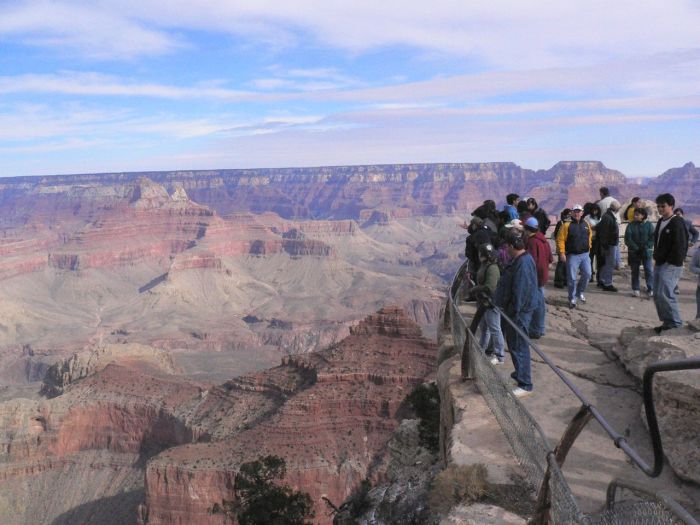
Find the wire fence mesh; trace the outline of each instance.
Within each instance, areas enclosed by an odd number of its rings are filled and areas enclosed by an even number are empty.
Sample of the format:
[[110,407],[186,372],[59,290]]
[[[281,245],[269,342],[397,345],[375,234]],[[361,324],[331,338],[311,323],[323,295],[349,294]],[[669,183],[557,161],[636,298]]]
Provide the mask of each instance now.
[[489,358],[469,329],[467,321],[459,309],[460,290],[453,289],[453,297],[458,299],[449,301],[452,336],[457,349],[464,349],[468,339],[469,357],[474,380],[512,448],[514,455],[522,468],[526,479],[535,491],[541,486],[549,466],[548,486],[550,491],[549,517],[552,523],[561,524],[607,525],[620,524],[666,524],[689,523],[678,518],[674,512],[661,501],[623,501],[593,516],[588,516],[582,512],[553,454],[553,449],[538,423],[511,392],[513,385],[507,383],[489,362]]

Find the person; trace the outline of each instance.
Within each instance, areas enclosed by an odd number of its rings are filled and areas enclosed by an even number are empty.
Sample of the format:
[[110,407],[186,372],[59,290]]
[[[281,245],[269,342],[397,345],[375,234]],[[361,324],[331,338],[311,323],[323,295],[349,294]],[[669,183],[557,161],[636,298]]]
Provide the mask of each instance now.
[[539,230],[539,221],[534,217],[529,217],[524,224],[524,236],[526,251],[532,256],[536,266],[538,286],[537,302],[528,333],[530,338],[537,339],[545,335],[545,320],[546,308],[544,292],[544,288],[549,278],[549,266],[553,261],[551,248],[543,233]]
[[[536,304],[537,282],[537,274],[534,260],[525,250],[524,240],[517,232],[511,231],[505,236],[505,243],[509,249],[512,260],[505,268],[498,283],[494,297],[495,303],[523,333],[527,333]],[[511,375],[515,380],[518,386],[511,392],[518,397],[529,394],[533,389],[531,374],[529,341],[513,328],[509,322],[505,321],[502,325],[515,370]]]
[[[578,300],[585,303],[586,299],[584,294],[591,275],[591,267],[589,253],[591,245],[592,233],[590,225],[582,219],[583,207],[579,203],[572,207],[572,221],[563,223],[557,234],[557,249],[560,261],[566,262],[569,308],[575,308]],[[576,279],[579,273],[581,273],[577,283]]]
[[[566,263],[564,262],[558,257],[558,261],[555,269],[554,286],[556,288],[562,288],[566,287],[567,280],[566,275]],[[556,243],[556,239],[559,231],[563,223],[571,221],[571,210],[568,208],[564,208],[560,214],[560,219],[555,226],[552,238],[555,242],[556,255],[559,256],[559,251],[558,246]]]
[[508,217],[506,222],[519,218],[517,207],[519,200],[519,195],[514,193],[506,195],[506,204],[503,210],[504,214]]
[[682,274],[684,261],[687,253],[688,245],[687,232],[683,218],[674,214],[673,209],[676,199],[669,193],[657,195],[656,202],[657,208],[660,216],[654,232],[654,249],[653,256],[655,264],[653,297],[658,317],[662,324],[654,329],[658,333],[670,329],[682,326],[682,321],[676,297],[674,290]]
[[698,240],[700,234],[693,224],[691,220],[685,219],[684,215],[684,211],[681,207],[674,209],[674,214],[681,217],[684,221],[689,241],[689,246],[692,247]]
[[499,230],[500,220],[496,207],[495,201],[489,199],[482,202],[482,205],[475,209],[472,214],[482,219],[487,227],[493,232],[497,234]]
[[622,219],[630,223],[634,221],[634,214],[635,210],[642,206],[638,204],[641,200],[640,197],[636,196],[632,198],[632,199],[629,205],[625,209]]
[[475,276],[479,268],[480,262],[478,254],[478,247],[483,244],[488,243],[493,243],[494,239],[493,234],[480,217],[473,216],[467,231],[471,234],[466,238],[465,249],[465,255],[469,260],[468,271],[471,276]]
[[[597,282],[600,283],[600,270],[602,266],[602,258],[598,255],[600,251],[600,245],[598,236],[596,232],[596,228],[601,218],[600,207],[594,203],[586,203],[584,206],[584,218],[591,228],[592,232],[592,240],[589,255],[591,262],[592,273],[590,282],[593,282],[597,278]],[[588,213],[586,213],[586,209],[588,209]]]
[[521,235],[523,230],[521,221],[518,219],[513,219],[502,227],[499,239],[499,246],[497,254],[497,259],[499,264],[502,269],[511,261],[511,255],[504,241],[506,236],[510,232],[516,232]]
[[535,198],[529,197],[526,202],[531,215],[537,219],[539,231],[543,234],[546,234],[547,230],[550,226],[551,222],[546,212],[541,208],[539,206]]
[[640,297],[640,264],[643,265],[648,297],[653,297],[653,268],[654,228],[651,223],[647,221],[648,214],[645,208],[639,208],[634,210],[633,220],[628,226],[625,232],[624,240],[628,250],[628,259],[631,270],[631,280],[632,294],[636,297]]
[[616,266],[618,257],[619,227],[616,216],[620,208],[620,203],[614,199],[610,202],[607,210],[596,227],[596,236],[598,237],[600,250],[599,255],[602,259],[603,266],[600,270],[599,279],[599,285],[604,291],[613,292],[619,291],[613,284],[613,271]]
[[[485,294],[492,301],[500,276],[500,270],[496,258],[496,252],[494,246],[488,243],[480,245],[478,250],[481,263],[476,276],[476,285],[470,291],[473,297],[478,298],[479,294]],[[479,343],[482,349],[486,350],[492,341],[495,355],[491,358],[491,363],[495,365],[502,364],[505,358],[505,343],[501,327],[501,319],[500,312],[491,306],[484,313],[479,325],[481,334]]]
[[599,190],[600,200],[596,202],[601,210],[601,216],[605,214],[610,204],[614,198],[610,195],[610,191],[608,187],[600,187]]
[[531,214],[527,202],[522,200],[518,202],[517,206],[518,218],[523,222],[532,215]]
[[698,281],[696,291],[696,319],[700,319],[700,245],[695,250],[690,265],[690,269],[692,273],[698,274]]

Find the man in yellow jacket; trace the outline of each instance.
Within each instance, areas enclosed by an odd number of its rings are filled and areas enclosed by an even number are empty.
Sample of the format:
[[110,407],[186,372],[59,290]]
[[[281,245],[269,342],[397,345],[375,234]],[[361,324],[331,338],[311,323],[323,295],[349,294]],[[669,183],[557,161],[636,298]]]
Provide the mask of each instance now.
[[587,221],[583,220],[583,206],[577,203],[572,209],[572,222],[564,222],[558,232],[556,240],[559,260],[566,263],[567,271],[567,277],[569,308],[575,308],[578,301],[585,303],[586,299],[584,293],[591,276],[591,264],[589,255],[592,241],[592,230]]

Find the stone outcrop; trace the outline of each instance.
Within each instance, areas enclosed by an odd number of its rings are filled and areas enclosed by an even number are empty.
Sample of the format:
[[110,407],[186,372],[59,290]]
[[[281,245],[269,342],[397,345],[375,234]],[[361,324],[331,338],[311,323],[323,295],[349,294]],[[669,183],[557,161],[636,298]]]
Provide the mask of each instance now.
[[40,392],[47,397],[54,397],[61,394],[68,385],[93,374],[110,364],[124,362],[137,363],[142,367],[146,367],[170,374],[178,372],[170,354],[161,349],[134,343],[128,344],[108,344],[78,353],[74,353],[71,357],[59,361],[50,367],[46,372]]
[[[119,344],[101,348],[93,353],[75,356],[51,369],[46,382],[61,394],[48,400],[12,400],[0,404],[0,477],[7,488],[0,497],[0,521],[8,523],[81,521],[86,515],[102,517],[103,522],[134,522],[139,502],[138,516],[143,523],[224,523],[223,516],[211,513],[214,504],[233,498],[233,480],[239,464],[266,454],[280,455],[287,461],[287,483],[311,494],[317,509],[317,523],[329,523],[322,495],[339,505],[365,477],[379,476],[390,437],[400,422],[396,416],[406,394],[434,370],[435,345],[416,337],[417,329],[395,309],[386,309],[365,322],[372,330],[350,336],[330,349],[302,356],[289,356],[276,368],[242,376],[219,385],[202,384],[164,373],[173,368],[158,350],[135,347],[119,357]],[[45,501],[40,512],[28,501]],[[58,483],[62,475],[71,475],[70,482]]]
[[[405,396],[434,369],[435,346],[415,337],[417,327],[393,309],[386,309],[365,322],[373,329],[353,334],[331,349],[303,356],[289,356],[280,367],[259,375],[238,379],[228,384],[233,390],[273,394],[283,402],[271,415],[248,429],[228,434],[215,434],[211,443],[178,447],[165,451],[149,462],[146,472],[146,503],[141,510],[141,519],[145,524],[178,523],[205,524],[220,523],[221,517],[210,514],[213,504],[233,497],[231,481],[239,464],[267,454],[275,454],[285,458],[287,465],[286,483],[311,495],[316,511],[315,523],[330,523],[322,495],[339,505],[363,479],[378,474],[372,470],[386,452],[387,442],[398,425],[396,414]],[[270,373],[293,378],[307,377],[306,382],[291,381],[283,390],[278,384],[270,384]]]
[[[698,446],[698,437],[700,433],[700,375],[697,370],[655,374],[654,381],[654,400],[661,433],[664,451],[674,471],[681,477],[700,484],[700,450]],[[623,330],[615,350],[621,361],[630,373],[641,381],[645,368],[653,362],[671,359],[694,358],[700,357],[700,333],[681,328],[665,332],[661,335],[655,335],[652,330],[634,327]]]

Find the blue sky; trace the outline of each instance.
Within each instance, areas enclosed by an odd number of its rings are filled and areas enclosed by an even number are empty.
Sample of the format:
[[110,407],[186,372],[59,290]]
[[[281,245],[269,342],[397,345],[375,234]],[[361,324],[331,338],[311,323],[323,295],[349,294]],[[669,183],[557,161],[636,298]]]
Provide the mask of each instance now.
[[529,168],[547,168],[560,160],[600,160],[630,176],[652,176],[691,160],[700,163],[700,8],[697,0],[523,2],[509,0],[355,1],[180,0],[0,1],[0,176],[126,171],[299,166],[387,163],[512,161]]

